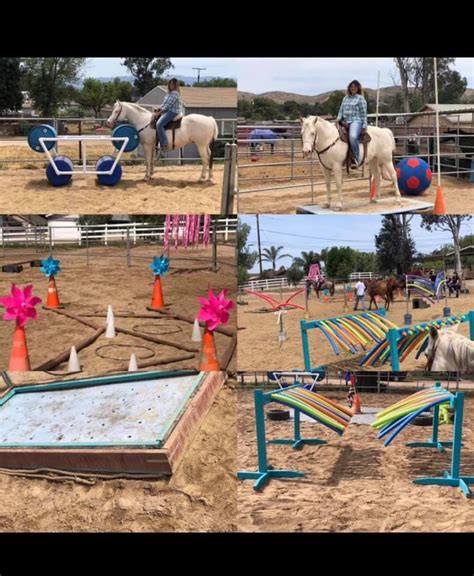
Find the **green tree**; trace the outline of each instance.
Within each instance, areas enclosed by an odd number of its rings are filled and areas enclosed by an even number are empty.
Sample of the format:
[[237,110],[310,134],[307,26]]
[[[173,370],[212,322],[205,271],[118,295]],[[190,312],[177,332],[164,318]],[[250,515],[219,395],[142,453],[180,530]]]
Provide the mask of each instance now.
[[122,58],[122,63],[129,71],[134,78],[134,84],[138,96],[141,97],[154,88],[162,82],[162,77],[168,69],[174,68],[174,67],[169,57],[162,57],[160,58]]
[[293,257],[289,254],[279,254],[285,248],[282,246],[277,247],[271,246],[270,248],[266,248],[262,250],[262,261],[266,261],[271,263],[273,271],[277,270],[276,269],[276,265],[277,261],[283,258],[288,257]]
[[278,104],[272,100],[268,98],[262,97],[255,97],[253,101],[253,115],[252,119],[257,120],[269,120],[284,119],[284,116]]
[[21,58],[12,58],[0,57],[0,115],[4,115],[9,110],[15,111],[21,109],[23,101],[23,98],[21,90],[21,82],[22,74],[20,66]]
[[333,278],[347,278],[350,274],[356,270],[356,251],[347,246],[348,247],[331,247],[327,252],[326,272],[328,277]]
[[300,105],[294,100],[290,100],[284,102],[282,106],[282,110],[286,117],[290,119],[296,119],[302,116],[301,109]]
[[362,272],[369,271],[376,272],[377,270],[376,256],[375,253],[366,253],[357,251],[356,256],[356,266],[353,272]]
[[197,82],[192,85],[195,87],[237,87],[237,83],[235,79],[231,78],[220,78],[216,77],[209,80],[202,81],[198,83]]
[[304,274],[306,275],[309,273],[309,269],[312,264],[320,263],[322,257],[318,253],[311,251],[308,252],[302,251],[300,257],[296,257],[293,261],[293,265],[295,265],[303,269]]
[[251,229],[251,227],[247,224],[243,224],[239,218],[237,229],[237,253],[238,267],[237,280],[238,284],[245,283],[248,279],[248,272],[254,265],[258,257],[258,252],[250,252],[247,246],[247,242]]
[[444,216],[428,215],[422,215],[422,219],[421,226],[429,231],[438,230],[448,231],[451,233],[453,240],[453,248],[455,259],[455,270],[460,275],[462,271],[462,268],[460,252],[460,231],[462,223],[466,222],[473,217],[469,215],[448,215]]
[[243,99],[239,99],[238,102],[238,116],[247,119],[252,119],[253,117],[253,105],[252,101]]
[[375,242],[379,267],[381,272],[390,274],[395,272],[400,275],[406,273],[412,268],[415,255],[415,244],[410,235],[410,227],[406,215],[388,215],[383,217],[382,224],[379,234],[375,236]]
[[464,248],[470,246],[474,246],[474,235],[470,234],[460,238],[460,242],[459,243],[461,248]]
[[304,276],[304,272],[303,271],[299,266],[294,263],[293,263],[287,271],[286,275],[289,283],[294,286],[298,285],[301,280],[302,280]]
[[324,101],[323,106],[324,113],[333,116],[337,116],[338,112],[339,112],[340,106],[345,95],[345,91],[335,91]]
[[83,87],[78,96],[77,100],[84,108],[93,110],[96,117],[99,117],[101,110],[105,105],[110,104],[114,101],[114,93],[112,87],[112,83],[108,82],[102,82],[99,80],[92,78],[86,78],[83,84]]
[[35,103],[35,107],[41,115],[49,117],[55,115],[62,104],[70,101],[72,92],[71,93],[70,85],[78,80],[81,72],[86,62],[86,58],[61,58],[57,57],[43,58],[25,58],[24,63],[26,82],[31,97]]
[[[432,57],[421,57],[417,58],[395,58],[401,81],[403,98],[405,103],[406,111],[419,108],[421,105],[434,102],[434,62]],[[456,71],[451,68],[455,62],[455,58],[437,58],[438,93],[440,103],[457,103],[465,91],[467,86],[467,80]],[[414,102],[412,98],[416,95],[419,99],[419,102]],[[415,93],[410,95],[410,89]]]
[[120,100],[121,101],[128,102],[132,101],[133,93],[133,86],[127,81],[121,80],[118,76],[110,83],[110,88],[112,92],[112,101]]

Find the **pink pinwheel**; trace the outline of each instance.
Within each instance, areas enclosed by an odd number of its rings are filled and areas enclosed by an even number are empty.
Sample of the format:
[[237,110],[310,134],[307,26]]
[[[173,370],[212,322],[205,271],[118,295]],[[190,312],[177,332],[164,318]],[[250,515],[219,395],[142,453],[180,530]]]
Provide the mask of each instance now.
[[236,306],[232,300],[226,300],[225,296],[228,291],[227,289],[223,289],[217,297],[210,288],[208,294],[209,299],[201,297],[198,299],[201,305],[201,309],[198,315],[198,320],[206,323],[206,326],[209,331],[215,330],[219,324],[226,324],[229,319],[229,311]]
[[37,312],[35,306],[43,301],[38,297],[32,295],[33,285],[26,286],[23,290],[12,283],[11,296],[0,297],[0,306],[5,307],[6,311],[3,317],[4,320],[16,320],[18,326],[24,327],[29,320],[37,318]]

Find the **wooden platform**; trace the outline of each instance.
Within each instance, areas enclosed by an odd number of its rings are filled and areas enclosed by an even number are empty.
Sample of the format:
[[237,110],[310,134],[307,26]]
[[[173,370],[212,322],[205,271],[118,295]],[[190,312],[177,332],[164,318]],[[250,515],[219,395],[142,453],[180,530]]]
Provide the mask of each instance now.
[[[172,415],[160,415],[166,421],[160,438],[150,440],[142,439],[128,441],[131,423],[121,413],[119,419],[107,414],[109,426],[115,426],[117,437],[113,442],[83,442],[84,431],[80,427],[85,425],[83,417],[86,413],[83,398],[81,405],[76,398],[77,405],[83,412],[72,417],[74,406],[68,406],[68,421],[63,425],[72,428],[77,426],[81,442],[66,441],[44,442],[33,440],[32,431],[37,433],[38,423],[30,420],[28,414],[20,411],[17,417],[24,422],[24,429],[27,436],[17,443],[9,443],[7,425],[0,420],[0,467],[12,469],[42,469],[46,468],[76,472],[169,475],[177,468],[225,380],[225,372],[196,373],[188,372],[144,372],[122,374],[114,376],[73,381],[66,381],[9,388],[0,399],[0,419],[3,409],[16,396],[31,395],[40,405],[47,393],[54,396],[55,391],[79,393],[87,389],[89,396],[93,386],[98,395],[107,391],[106,386],[119,384],[138,388],[145,380],[149,382],[166,378],[167,386],[177,385],[180,379],[194,377],[196,382],[184,395],[182,402],[175,403]],[[100,409],[92,407],[87,416],[97,428],[105,417],[103,402]],[[44,423],[51,422],[57,414],[57,407],[55,414],[43,411]],[[60,438],[67,433],[54,425],[50,430]],[[137,412],[143,420],[146,413],[140,407],[131,419],[136,418]],[[163,406],[162,401],[155,399],[156,405]],[[21,404],[9,413],[16,412]],[[20,434],[15,428],[13,434]],[[56,398],[54,405],[59,406]],[[128,410],[125,403],[123,409]]]
[[324,207],[316,204],[299,206],[295,209],[297,214],[336,214],[361,213],[385,215],[403,213],[427,213],[432,212],[434,205],[433,203],[416,200],[403,196],[401,205],[396,204],[393,198],[384,198],[379,200],[376,204],[365,201],[363,202],[346,199],[344,211],[339,211]]

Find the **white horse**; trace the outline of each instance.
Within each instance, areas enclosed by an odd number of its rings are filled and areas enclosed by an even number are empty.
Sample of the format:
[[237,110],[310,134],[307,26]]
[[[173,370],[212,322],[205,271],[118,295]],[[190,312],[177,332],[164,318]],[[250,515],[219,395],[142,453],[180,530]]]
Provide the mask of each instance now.
[[457,333],[458,325],[439,330],[433,327],[430,330],[428,348],[424,351],[427,358],[427,370],[433,371],[460,372],[469,372],[474,371],[474,342],[462,335]]
[[[218,127],[214,117],[197,114],[190,114],[183,117],[180,128],[175,130],[175,150],[193,142],[197,146],[202,162],[202,171],[199,181],[205,180],[208,173],[208,180],[212,179],[213,156],[214,144],[218,134]],[[110,128],[120,121],[130,122],[137,130],[145,153],[146,171],[145,179],[149,180],[153,176],[156,139],[156,130],[150,126],[152,112],[135,103],[116,101],[112,112],[106,123]],[[166,130],[170,149],[173,143],[171,130]]]
[[[306,118],[301,118],[302,124],[303,156],[308,157],[314,151],[316,151],[323,170],[327,192],[327,202],[324,207],[329,208],[331,204],[331,172],[333,172],[340,203],[335,206],[336,209],[343,210],[342,177],[344,162],[347,155],[349,143],[345,143],[340,139],[337,127],[332,123],[320,117],[310,116]],[[397,203],[401,204],[401,196],[398,186],[397,175],[393,163],[392,155],[395,150],[395,138],[389,129],[369,126],[368,130],[371,140],[367,145],[367,156],[364,162],[369,165],[370,171],[375,181],[375,196],[372,201],[377,202],[379,192],[381,171],[386,171],[395,189],[395,198]],[[360,158],[363,159],[363,145],[359,144]]]

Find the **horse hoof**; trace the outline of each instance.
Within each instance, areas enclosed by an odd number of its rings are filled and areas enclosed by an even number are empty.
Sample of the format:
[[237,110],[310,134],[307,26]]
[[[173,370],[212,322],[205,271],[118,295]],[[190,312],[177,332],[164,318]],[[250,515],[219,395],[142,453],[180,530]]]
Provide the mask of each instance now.
[[323,208],[328,209],[330,208],[330,203],[323,203]]

